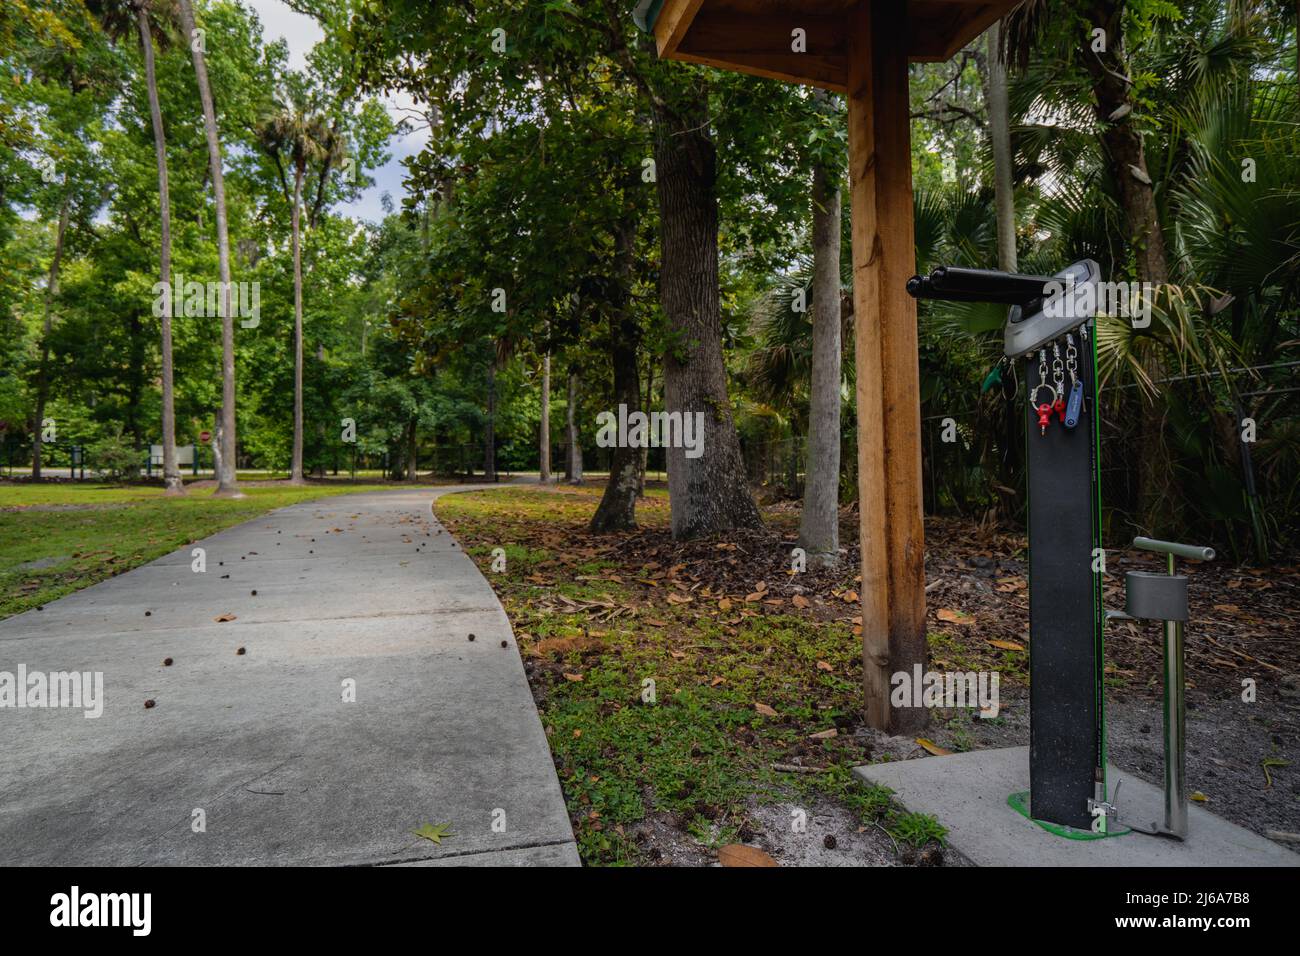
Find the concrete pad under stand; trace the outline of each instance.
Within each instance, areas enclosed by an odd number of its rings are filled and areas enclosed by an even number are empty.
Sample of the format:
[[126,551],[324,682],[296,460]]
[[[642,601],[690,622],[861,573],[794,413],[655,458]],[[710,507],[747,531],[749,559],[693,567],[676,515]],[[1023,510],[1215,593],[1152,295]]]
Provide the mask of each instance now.
[[[867,783],[887,786],[906,810],[933,815],[949,830],[948,844],[979,866],[1297,866],[1300,856],[1193,803],[1189,810],[1189,838],[1184,842],[1137,833],[1094,840],[1075,840],[1053,834],[1018,813],[1007,802],[1008,795],[1029,787],[1029,747],[1022,746],[856,767],[853,772]],[[1111,765],[1108,770],[1109,791],[1114,795],[1116,783],[1123,781],[1118,803],[1121,823],[1132,821],[1143,826],[1163,820],[1163,790]]]

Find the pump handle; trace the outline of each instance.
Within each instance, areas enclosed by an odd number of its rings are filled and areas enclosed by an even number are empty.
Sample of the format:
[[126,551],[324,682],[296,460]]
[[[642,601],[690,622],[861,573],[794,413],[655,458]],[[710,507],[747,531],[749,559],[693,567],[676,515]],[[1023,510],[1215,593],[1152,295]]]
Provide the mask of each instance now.
[[1186,559],[1202,561],[1212,561],[1215,557],[1215,552],[1213,548],[1190,545],[1153,539],[1139,536],[1134,538],[1133,547],[1165,554],[1169,554]]

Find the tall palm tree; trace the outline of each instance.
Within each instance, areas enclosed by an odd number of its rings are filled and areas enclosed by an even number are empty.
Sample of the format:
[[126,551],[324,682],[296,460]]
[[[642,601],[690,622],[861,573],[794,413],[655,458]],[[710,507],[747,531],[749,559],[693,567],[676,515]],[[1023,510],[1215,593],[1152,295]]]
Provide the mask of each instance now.
[[154,141],[160,204],[160,280],[166,291],[161,319],[162,435],[165,494],[184,495],[184,486],[178,467],[175,432],[172,326],[170,204],[165,134],[159,100],[153,44],[156,31],[160,47],[169,38],[165,27],[175,20],[175,5],[169,0],[89,0],[85,6],[97,17],[109,38],[120,40],[133,31],[137,32],[143,56]]
[[273,157],[283,177],[283,164],[287,159],[293,170],[292,196],[286,195],[292,205],[291,225],[294,268],[295,348],[294,426],[290,483],[304,483],[303,460],[303,319],[301,251],[302,189],[309,166],[318,165],[322,176],[342,161],[344,144],[335,127],[319,114],[309,113],[302,101],[282,100],[276,113],[264,120],[259,130],[261,145]]
[[1006,64],[1003,59],[1001,20],[990,26],[986,34],[986,98],[989,118],[988,131],[994,169],[994,188],[998,230],[998,269],[1013,272],[1017,270],[1017,258],[1013,163],[1011,148],[1009,107]]
[[33,432],[33,455],[32,478],[38,480],[42,478],[42,452],[45,411],[49,386],[48,370],[50,351],[50,341],[54,316],[53,309],[58,297],[60,272],[71,209],[71,196],[68,192],[68,175],[64,174],[64,197],[61,203],[54,249],[49,269],[44,299],[44,319],[40,362],[38,368],[35,425]]
[[197,42],[195,23],[191,0],[178,0],[180,23],[186,41],[189,45],[204,115],[204,123],[213,187],[221,287],[222,361],[222,402],[219,433],[220,450],[216,496],[240,497],[236,476],[236,440],[234,338],[231,299],[230,255],[221,148],[212,95],[204,57],[203,44]]

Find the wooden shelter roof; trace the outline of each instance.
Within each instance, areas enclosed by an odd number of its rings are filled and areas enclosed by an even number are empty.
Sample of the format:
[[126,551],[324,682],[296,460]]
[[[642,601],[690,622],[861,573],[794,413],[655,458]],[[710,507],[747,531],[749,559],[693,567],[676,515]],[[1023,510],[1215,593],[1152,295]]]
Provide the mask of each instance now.
[[[843,92],[847,84],[847,53],[849,16],[857,4],[872,0],[639,0],[635,16],[640,27],[654,32],[659,56],[784,80],[805,83]],[[1017,5],[1020,0],[907,0],[907,33],[901,40],[911,61],[945,61]],[[792,51],[793,30],[803,28],[807,46],[804,52]]]

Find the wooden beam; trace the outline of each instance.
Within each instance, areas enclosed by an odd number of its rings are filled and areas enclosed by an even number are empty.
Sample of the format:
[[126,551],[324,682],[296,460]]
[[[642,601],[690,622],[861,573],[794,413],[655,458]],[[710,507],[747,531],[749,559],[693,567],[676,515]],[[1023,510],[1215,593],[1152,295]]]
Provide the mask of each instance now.
[[[677,59],[765,77],[808,84],[841,92],[845,91],[847,80],[847,45],[844,38],[844,18],[840,16],[784,14],[758,14],[737,19],[733,13],[713,12],[706,7],[697,14],[673,56]],[[793,31],[797,28],[804,30],[802,52],[795,52]]]
[[654,25],[658,56],[663,57],[672,57],[699,10],[703,0],[665,0]]
[[794,30],[803,29],[804,53],[810,55],[845,55],[847,51],[844,30],[844,17],[838,16],[789,14],[781,15],[754,15],[738,19],[731,15],[703,9],[698,13],[678,48],[679,52],[696,53],[707,50],[721,53],[794,54]]
[[890,707],[890,675],[925,663],[924,539],[921,499],[920,406],[915,303],[904,288],[915,267],[912,203],[907,47],[898,39],[907,35],[905,0],[878,0],[858,4],[849,21],[848,115],[857,403],[863,659],[867,722],[888,733],[907,733],[927,724],[926,709]]
[[672,59],[716,67],[757,76],[810,85],[840,92],[846,91],[847,62],[845,56],[814,56],[810,54],[752,54],[703,52],[699,53],[688,53],[678,50]]
[[998,3],[982,4],[976,11],[967,14],[961,28],[952,32],[945,48],[937,59],[944,61],[951,59],[968,43],[985,32],[992,24],[1006,15],[1014,4]]
[[[842,26],[858,7],[871,0],[763,0],[664,0],[653,27],[660,56],[716,65],[726,69],[741,69],[726,58],[705,55],[726,51],[749,54],[788,53],[792,28],[803,27],[807,32],[809,54],[843,56],[845,35]],[[1005,16],[1021,0],[907,0],[904,30],[893,39],[904,47],[911,61],[947,61],[1000,17]],[[784,78],[808,82],[808,76],[780,74]]]

